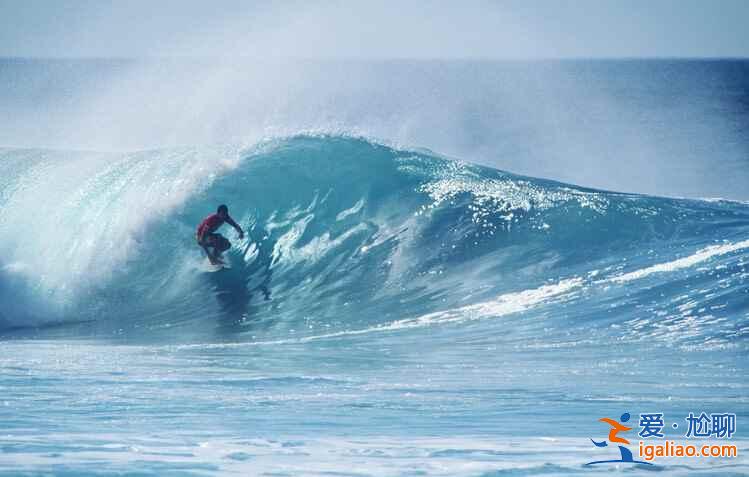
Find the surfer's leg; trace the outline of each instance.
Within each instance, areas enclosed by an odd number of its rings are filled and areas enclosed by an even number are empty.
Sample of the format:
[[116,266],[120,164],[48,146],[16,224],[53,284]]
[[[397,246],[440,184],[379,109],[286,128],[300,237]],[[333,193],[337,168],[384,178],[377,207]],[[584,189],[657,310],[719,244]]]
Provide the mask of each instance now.
[[214,245],[216,252],[217,256],[220,258],[223,252],[231,248],[231,244],[228,239],[219,234],[217,234],[214,239]]
[[221,263],[221,257],[219,252],[217,246],[216,234],[207,234],[204,238],[202,242],[198,242],[204,250],[210,262],[215,265]]
[[207,252],[209,255],[209,260],[214,264],[224,263],[222,255],[224,251],[230,248],[231,244],[226,238],[219,234],[211,234],[206,237],[207,246],[211,248],[212,252]]

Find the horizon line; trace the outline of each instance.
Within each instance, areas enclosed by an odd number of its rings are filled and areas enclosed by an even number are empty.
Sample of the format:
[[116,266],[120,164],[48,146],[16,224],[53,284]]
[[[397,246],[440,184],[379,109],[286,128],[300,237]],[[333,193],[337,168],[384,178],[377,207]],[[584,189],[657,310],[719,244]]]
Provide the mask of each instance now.
[[195,56],[182,55],[176,56],[165,55],[153,56],[88,56],[84,55],[58,56],[31,55],[27,56],[13,55],[0,55],[0,60],[69,61],[73,60],[84,61],[195,61],[235,60],[250,61],[279,62],[297,61],[304,62],[316,61],[321,62],[332,62],[336,61],[357,62],[416,61],[430,62],[449,61],[498,62],[541,62],[564,61],[696,61],[714,60],[713,61],[749,60],[749,56],[681,56],[677,55],[669,56],[571,56],[537,57],[484,57],[480,56],[472,57],[468,56],[462,57],[455,56],[441,57],[387,57],[383,56],[363,57],[292,57],[265,57],[234,55],[230,56],[209,56],[205,55]]

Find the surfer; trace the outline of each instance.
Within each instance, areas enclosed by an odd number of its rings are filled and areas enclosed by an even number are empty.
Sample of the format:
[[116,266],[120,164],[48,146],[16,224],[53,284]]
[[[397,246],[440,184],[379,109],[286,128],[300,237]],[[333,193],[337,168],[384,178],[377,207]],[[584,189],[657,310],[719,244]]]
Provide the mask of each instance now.
[[[227,206],[223,204],[217,208],[217,212],[206,217],[198,227],[196,237],[198,244],[203,248],[212,264],[217,265],[223,264],[221,256],[223,252],[231,247],[230,241],[215,231],[226,222],[237,230],[240,240],[244,238],[244,233],[241,228],[229,215]],[[209,249],[212,249],[212,253]]]

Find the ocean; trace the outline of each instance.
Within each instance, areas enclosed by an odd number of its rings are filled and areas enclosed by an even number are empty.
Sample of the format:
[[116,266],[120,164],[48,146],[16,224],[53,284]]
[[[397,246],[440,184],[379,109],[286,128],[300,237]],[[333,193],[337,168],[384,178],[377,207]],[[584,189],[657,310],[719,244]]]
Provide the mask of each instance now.
[[[0,65],[0,311],[0,475],[301,475],[444,476],[563,475],[658,472],[668,475],[747,475],[749,284],[749,60],[734,60],[301,62],[297,64],[178,61],[4,59]],[[615,446],[597,447],[610,430],[599,418],[620,419],[630,413],[629,449],[636,455],[642,429],[641,414],[661,413],[666,437],[680,443],[736,444],[737,458],[657,457],[652,465],[625,463],[584,466],[589,462],[621,457]],[[231,268],[210,274],[194,237],[196,226],[222,202],[247,233],[242,240],[226,225]],[[687,439],[688,415],[735,415],[736,429],[731,438]]]

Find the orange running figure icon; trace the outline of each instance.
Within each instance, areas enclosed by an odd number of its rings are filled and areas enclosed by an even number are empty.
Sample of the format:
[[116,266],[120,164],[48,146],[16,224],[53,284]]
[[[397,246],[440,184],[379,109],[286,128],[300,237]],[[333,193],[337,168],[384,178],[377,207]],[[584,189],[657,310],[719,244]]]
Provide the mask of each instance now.
[[[609,442],[605,441],[598,442],[592,439],[590,439],[595,446],[600,448],[607,447],[609,443],[630,444],[628,440],[622,437],[617,437],[617,433],[630,431],[632,428],[627,426],[615,420],[608,418],[600,418],[599,421],[609,424],[611,428],[608,435]],[[624,463],[654,465],[648,462],[634,460],[632,453],[630,450],[622,445],[617,445],[620,452],[620,459],[614,460],[600,460],[587,463],[586,466],[601,464],[620,463]],[[620,416],[621,422],[628,422],[631,416],[627,411]]]
[[616,443],[631,444],[627,439],[616,436],[620,432],[625,432],[633,429],[624,425],[619,422],[609,418],[602,418],[598,421],[604,422],[612,426],[611,430],[609,431],[608,438],[611,443]]

